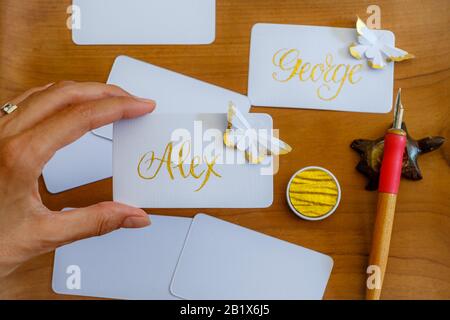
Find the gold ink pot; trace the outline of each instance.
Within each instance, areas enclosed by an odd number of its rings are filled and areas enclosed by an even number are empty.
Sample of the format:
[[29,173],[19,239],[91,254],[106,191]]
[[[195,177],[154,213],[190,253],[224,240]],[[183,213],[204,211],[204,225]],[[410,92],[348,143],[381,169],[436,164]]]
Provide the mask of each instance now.
[[334,213],[338,206],[341,198],[341,190],[337,179],[331,172],[321,167],[310,166],[299,170],[292,176],[288,184],[286,193],[287,197],[287,201],[292,211],[301,218],[314,221],[324,219]]

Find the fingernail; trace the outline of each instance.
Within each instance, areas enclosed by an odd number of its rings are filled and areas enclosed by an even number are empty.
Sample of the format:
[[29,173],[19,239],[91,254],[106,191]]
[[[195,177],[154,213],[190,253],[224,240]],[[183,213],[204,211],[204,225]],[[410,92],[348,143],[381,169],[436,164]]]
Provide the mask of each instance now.
[[154,100],[142,98],[134,96],[135,99],[142,102],[151,104],[156,105],[156,102]]
[[123,221],[122,226],[124,228],[140,228],[145,227],[151,224],[150,220],[148,216],[133,216],[127,218]]

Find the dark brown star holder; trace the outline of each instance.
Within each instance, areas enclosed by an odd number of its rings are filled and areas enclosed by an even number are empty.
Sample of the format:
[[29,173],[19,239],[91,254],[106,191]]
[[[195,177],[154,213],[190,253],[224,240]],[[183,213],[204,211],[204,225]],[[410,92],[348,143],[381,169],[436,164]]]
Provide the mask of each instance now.
[[[384,136],[375,140],[357,139],[352,142],[351,148],[360,154],[361,159],[355,168],[369,179],[368,184],[366,186],[366,190],[373,191],[378,189],[379,178],[381,162],[383,157],[384,143]],[[445,140],[445,138],[440,136],[432,136],[417,140],[411,137],[408,132],[404,121],[402,124],[402,128],[407,134],[407,141],[403,158],[402,177],[411,180],[421,180],[423,177],[420,169],[418,165],[418,157],[423,154],[436,150],[441,147]]]

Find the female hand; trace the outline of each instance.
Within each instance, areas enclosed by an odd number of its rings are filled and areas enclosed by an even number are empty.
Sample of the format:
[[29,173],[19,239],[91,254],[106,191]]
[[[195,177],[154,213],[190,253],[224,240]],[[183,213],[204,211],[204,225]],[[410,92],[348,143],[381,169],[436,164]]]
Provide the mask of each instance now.
[[18,106],[17,111],[7,114],[0,110],[0,278],[9,274],[22,263],[33,257],[53,250],[59,246],[81,239],[105,234],[119,228],[137,228],[149,225],[150,221],[145,211],[114,202],[104,202],[85,208],[77,209],[67,212],[52,212],[43,205],[38,190],[38,180],[44,166],[57,150],[76,140],[91,130],[123,118],[133,118],[152,112],[156,105],[153,101],[136,98],[116,86],[97,83],[60,82],[42,87],[32,89],[9,102]]

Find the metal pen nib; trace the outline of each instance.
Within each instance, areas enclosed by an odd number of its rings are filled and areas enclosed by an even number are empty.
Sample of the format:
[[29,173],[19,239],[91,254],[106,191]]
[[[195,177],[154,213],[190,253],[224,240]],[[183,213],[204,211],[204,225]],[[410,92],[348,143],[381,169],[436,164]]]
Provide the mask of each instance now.
[[403,106],[401,102],[401,88],[399,88],[396,99],[396,101],[394,109],[394,117],[393,128],[397,129],[401,129],[402,125],[404,110]]

